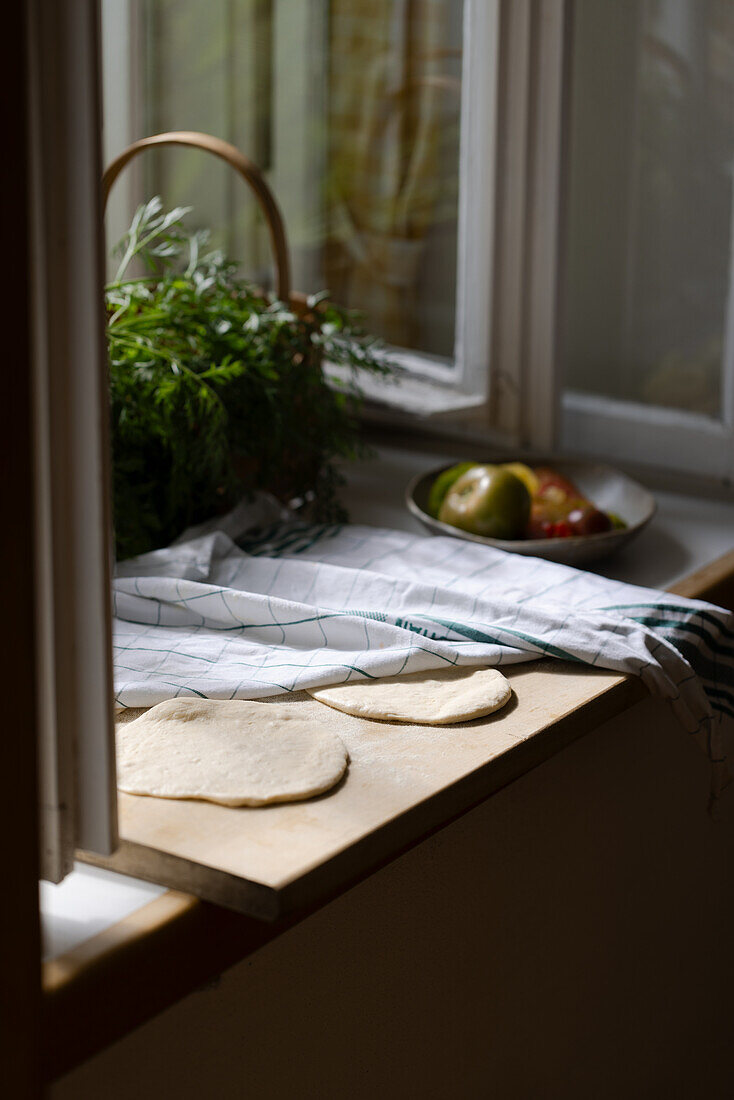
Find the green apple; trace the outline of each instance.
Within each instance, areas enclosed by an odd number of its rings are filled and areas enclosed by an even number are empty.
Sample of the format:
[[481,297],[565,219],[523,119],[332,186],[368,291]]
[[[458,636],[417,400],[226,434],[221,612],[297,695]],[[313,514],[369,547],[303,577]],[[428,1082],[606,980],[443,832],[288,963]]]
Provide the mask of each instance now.
[[461,462],[442,472],[433,482],[430,488],[427,509],[429,514],[435,518],[438,518],[440,508],[448,491],[460,476],[476,465],[471,462]]
[[443,522],[477,535],[504,540],[515,540],[523,537],[530,513],[531,497],[527,487],[515,474],[503,467],[491,465],[474,466],[458,478],[446,494],[440,508],[438,518]]

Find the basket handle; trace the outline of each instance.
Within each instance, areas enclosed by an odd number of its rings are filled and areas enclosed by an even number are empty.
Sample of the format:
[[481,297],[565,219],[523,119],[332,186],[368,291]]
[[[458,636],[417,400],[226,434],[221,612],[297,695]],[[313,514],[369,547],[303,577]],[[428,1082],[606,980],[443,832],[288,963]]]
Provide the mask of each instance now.
[[255,194],[268,226],[275,262],[276,290],[279,300],[289,304],[291,298],[289,257],[282,215],[272,192],[260,170],[233,145],[212,135],[190,131],[175,131],[154,135],[134,142],[109,164],[104,173],[102,181],[103,208],[105,207],[114,182],[128,163],[141,152],[152,147],[177,145],[195,147],[219,157],[231,166],[250,186]]

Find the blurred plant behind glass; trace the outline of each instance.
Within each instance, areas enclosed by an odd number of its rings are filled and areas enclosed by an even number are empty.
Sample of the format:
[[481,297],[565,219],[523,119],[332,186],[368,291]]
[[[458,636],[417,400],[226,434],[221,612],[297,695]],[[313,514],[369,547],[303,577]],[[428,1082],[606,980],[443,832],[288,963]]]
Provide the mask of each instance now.
[[[325,286],[341,304],[364,311],[367,327],[390,343],[447,358],[453,357],[456,268],[462,11],[459,0],[237,0],[139,0],[130,99],[136,106],[135,137],[173,129],[202,130],[230,140],[265,172],[284,213],[294,267],[294,285],[307,293]],[[227,167],[188,150],[150,152],[141,162],[135,203],[159,193],[166,206],[193,205],[201,224],[212,228],[213,242],[241,261],[247,276],[264,285],[271,273],[267,237],[252,199]]]

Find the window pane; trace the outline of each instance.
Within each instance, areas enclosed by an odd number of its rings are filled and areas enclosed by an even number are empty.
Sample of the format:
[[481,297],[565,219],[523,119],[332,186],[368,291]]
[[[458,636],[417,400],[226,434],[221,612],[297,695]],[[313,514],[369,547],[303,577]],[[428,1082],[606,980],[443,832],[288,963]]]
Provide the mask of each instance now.
[[[170,129],[199,129],[229,139],[265,171],[284,212],[294,265],[294,286],[309,293],[327,287],[342,304],[365,311],[367,327],[393,344],[448,358],[453,354],[456,267],[462,4],[446,0],[277,0],[143,0],[137,7],[140,56],[135,75],[139,135]],[[213,159],[191,151],[167,150],[145,156],[136,198],[160,192],[166,204],[193,204],[192,225],[209,226],[251,277],[265,282],[271,270],[267,239],[254,204],[237,177]]]
[[685,409],[717,417],[721,415],[722,359],[732,261],[732,172],[734,164],[734,6],[727,0],[625,0],[610,5],[607,0],[588,0],[576,5],[569,211],[566,336],[566,383],[573,389],[654,405]]

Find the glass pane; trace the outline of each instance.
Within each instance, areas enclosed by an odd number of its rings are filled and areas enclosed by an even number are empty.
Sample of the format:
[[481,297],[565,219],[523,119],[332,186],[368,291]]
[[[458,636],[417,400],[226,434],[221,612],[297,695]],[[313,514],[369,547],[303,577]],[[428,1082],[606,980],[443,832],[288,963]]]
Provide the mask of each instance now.
[[722,359],[732,261],[732,175],[734,167],[734,5],[728,0],[617,0],[586,0],[576,6],[566,302],[566,383],[570,388],[620,399],[699,412],[716,418],[721,415]]
[[[365,311],[367,328],[394,344],[446,358],[453,355],[456,268],[462,4],[445,0],[209,0],[144,0],[136,6],[140,52],[133,83],[140,135],[171,129],[199,129],[229,139],[265,171],[284,212],[294,268],[294,286],[309,293],[328,288],[340,303]],[[251,198],[232,171],[200,152],[168,150],[146,156],[136,187],[138,200],[159,192],[166,205],[193,205],[191,225],[212,227],[216,243],[224,245],[248,275],[262,283],[270,278],[268,239]]]

